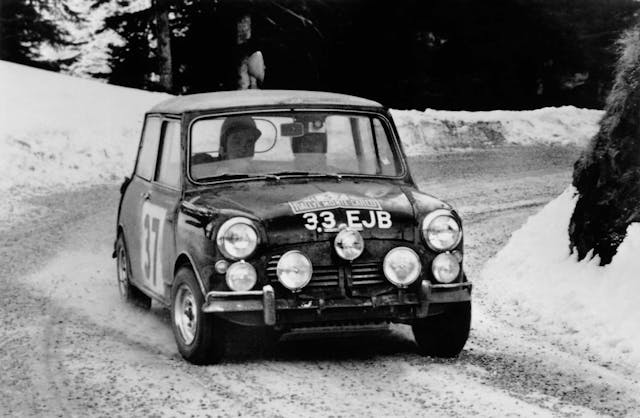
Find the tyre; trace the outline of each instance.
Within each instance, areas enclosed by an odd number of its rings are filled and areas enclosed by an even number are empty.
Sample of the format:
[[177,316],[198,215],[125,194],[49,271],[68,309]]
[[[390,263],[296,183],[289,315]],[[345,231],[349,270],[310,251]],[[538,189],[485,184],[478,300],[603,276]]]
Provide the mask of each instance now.
[[210,314],[204,314],[201,309],[205,301],[192,269],[182,267],[176,274],[171,294],[171,319],[173,332],[180,354],[188,361],[194,364],[213,364],[219,362],[224,354],[226,343],[226,323]]
[[131,273],[130,260],[122,234],[120,234],[117,241],[116,246],[117,276],[119,292],[121,299],[127,303],[145,310],[151,309],[151,298],[145,294],[132,284],[131,279]]
[[471,317],[471,301],[447,305],[443,313],[433,316],[416,320],[412,326],[414,336],[421,354],[434,357],[449,358],[457,357],[462,350],[468,338],[470,329]]

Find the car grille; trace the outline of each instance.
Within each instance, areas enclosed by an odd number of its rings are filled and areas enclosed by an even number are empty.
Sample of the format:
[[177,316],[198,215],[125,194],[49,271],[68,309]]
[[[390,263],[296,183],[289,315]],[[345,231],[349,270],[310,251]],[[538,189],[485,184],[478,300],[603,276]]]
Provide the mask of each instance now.
[[[340,287],[340,275],[342,274],[348,287],[358,288],[362,289],[368,286],[385,285],[389,284],[383,274],[380,262],[357,262],[349,265],[341,266],[329,265],[331,266],[313,265],[313,273],[310,281],[304,290],[323,289],[334,289]],[[269,259],[266,270],[267,276],[270,282],[274,283],[278,282],[277,277],[277,263],[282,255],[274,255]]]
[[380,263],[360,263],[351,265],[350,271],[351,283],[354,286],[362,286],[375,285],[383,283],[388,283],[384,277]]

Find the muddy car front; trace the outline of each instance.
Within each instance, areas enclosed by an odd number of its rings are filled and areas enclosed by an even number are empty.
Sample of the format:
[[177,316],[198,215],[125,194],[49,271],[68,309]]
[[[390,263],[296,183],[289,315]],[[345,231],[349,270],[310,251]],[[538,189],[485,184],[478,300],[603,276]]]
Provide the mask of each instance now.
[[386,322],[410,322],[442,312],[446,304],[470,300],[471,286],[462,269],[462,230],[460,218],[447,204],[414,189],[377,181],[343,181],[315,179],[311,182],[293,179],[285,182],[265,184],[255,183],[245,184],[240,188],[227,187],[202,194],[198,202],[207,207],[217,204],[216,212],[230,214],[215,217],[207,226],[216,254],[209,281],[211,290],[207,292],[203,312],[212,313],[239,324],[273,326],[285,330],[301,327],[353,325]]

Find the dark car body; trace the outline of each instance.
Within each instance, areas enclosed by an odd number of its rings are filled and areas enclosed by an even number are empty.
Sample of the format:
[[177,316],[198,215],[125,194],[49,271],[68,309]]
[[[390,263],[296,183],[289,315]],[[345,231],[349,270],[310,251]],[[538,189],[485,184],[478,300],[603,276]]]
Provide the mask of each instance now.
[[[460,218],[448,204],[418,190],[411,176],[397,131],[388,110],[376,102],[351,96],[314,92],[280,91],[243,91],[203,94],[173,98],[156,106],[146,114],[144,131],[134,173],[123,186],[117,223],[118,233],[127,248],[130,283],[144,294],[167,305],[172,303],[172,288],[177,272],[185,267],[193,271],[204,303],[196,308],[204,315],[213,315],[235,324],[274,327],[279,330],[318,326],[388,322],[408,323],[442,313],[449,304],[470,301],[471,287],[461,267],[458,277],[450,283],[440,284],[433,275],[431,264],[439,252],[427,246],[421,228],[424,217],[439,210],[449,212],[461,226]],[[282,109],[313,110],[375,115],[385,125],[396,156],[399,175],[387,176],[307,174],[220,179],[208,182],[194,180],[189,173],[189,128],[202,116],[265,112]],[[257,248],[244,262],[251,263],[258,275],[253,289],[241,292],[231,290],[216,263],[227,258],[216,244],[216,234],[223,223],[233,217],[246,218],[254,224],[259,238]],[[382,261],[390,250],[398,246],[408,247],[418,253],[422,267],[418,280],[405,287],[397,287],[385,278]],[[279,282],[276,271],[279,258],[290,249],[305,253],[313,265],[312,280],[303,288],[293,292]],[[339,257],[334,247],[337,229],[324,230],[320,219],[310,226],[308,220],[328,211],[338,224],[358,227],[366,248],[357,259],[350,261]],[[463,242],[461,238],[455,247],[446,251],[456,253],[461,266]]]

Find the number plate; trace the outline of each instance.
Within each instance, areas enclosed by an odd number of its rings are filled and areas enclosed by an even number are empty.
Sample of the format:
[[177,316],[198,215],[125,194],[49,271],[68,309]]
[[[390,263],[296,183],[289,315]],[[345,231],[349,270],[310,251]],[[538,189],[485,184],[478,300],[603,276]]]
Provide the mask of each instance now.
[[[373,228],[388,229],[392,227],[391,213],[381,210],[360,210],[353,209],[345,211],[346,220],[342,223],[348,227],[357,230],[369,229]],[[303,224],[306,229],[320,233],[325,232],[337,232],[340,226],[333,211],[323,211],[321,212],[307,212],[302,215],[303,220]]]

